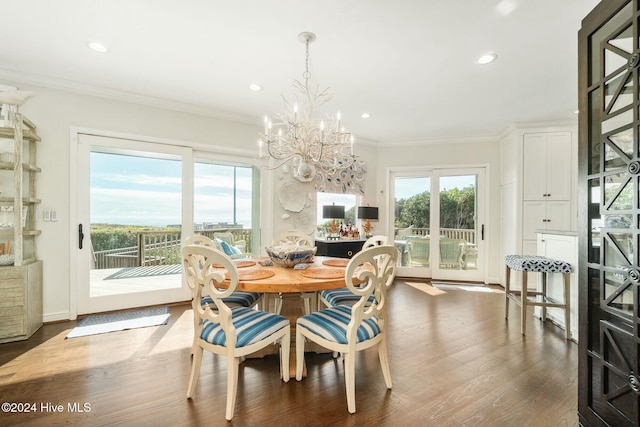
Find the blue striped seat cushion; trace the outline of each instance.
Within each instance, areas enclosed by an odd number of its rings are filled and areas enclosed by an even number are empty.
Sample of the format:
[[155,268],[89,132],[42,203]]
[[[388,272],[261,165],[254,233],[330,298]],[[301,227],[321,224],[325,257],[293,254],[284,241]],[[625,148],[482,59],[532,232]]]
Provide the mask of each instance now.
[[[261,294],[252,292],[237,291],[232,293],[229,297],[223,298],[224,303],[230,306],[234,306],[251,307],[260,299]],[[216,306],[211,296],[207,295],[202,298],[201,303],[203,307],[208,304],[213,308]]]
[[[265,339],[285,327],[289,325],[289,320],[282,316],[245,307],[232,307],[232,322],[236,330],[237,338],[236,347],[243,347]],[[205,321],[203,330],[200,335],[201,339],[215,345],[226,346],[226,335],[218,322]]]
[[[297,319],[297,326],[302,327],[325,339],[342,344],[347,344],[346,329],[351,319],[351,314],[352,306],[348,305],[341,305],[311,313]],[[362,342],[375,337],[381,332],[378,323],[378,318],[374,316],[368,319],[364,320],[357,330],[357,342]]]
[[[353,304],[359,301],[361,297],[352,293],[349,289],[345,287],[345,288],[334,289],[330,290],[325,290],[320,292],[321,297],[327,302],[329,306],[336,306],[342,304]],[[376,300],[372,294],[368,299],[369,303]]]

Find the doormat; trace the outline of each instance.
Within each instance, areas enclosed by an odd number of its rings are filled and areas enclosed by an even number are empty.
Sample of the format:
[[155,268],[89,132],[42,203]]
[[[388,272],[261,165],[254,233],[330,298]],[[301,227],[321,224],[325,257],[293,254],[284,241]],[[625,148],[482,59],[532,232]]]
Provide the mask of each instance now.
[[152,266],[132,267],[124,268],[104,278],[103,280],[121,279],[164,275],[173,274],[181,274],[182,270],[181,264],[175,264],[171,265]]
[[167,324],[170,315],[169,311],[169,307],[155,307],[153,308],[136,311],[128,311],[113,313],[95,315],[91,315],[81,320],[73,330],[67,335],[65,339],[125,330],[139,328],[162,325]]

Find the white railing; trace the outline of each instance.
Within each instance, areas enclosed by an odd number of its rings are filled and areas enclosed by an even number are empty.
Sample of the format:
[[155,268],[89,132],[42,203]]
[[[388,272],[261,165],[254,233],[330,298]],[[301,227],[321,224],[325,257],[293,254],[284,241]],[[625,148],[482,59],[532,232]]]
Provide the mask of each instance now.
[[[476,243],[476,234],[475,230],[469,229],[440,228],[440,236],[453,239],[462,239],[469,243],[474,244]],[[430,236],[430,228],[422,228],[411,227],[407,228],[395,228],[395,240],[401,240],[416,237],[421,237]]]

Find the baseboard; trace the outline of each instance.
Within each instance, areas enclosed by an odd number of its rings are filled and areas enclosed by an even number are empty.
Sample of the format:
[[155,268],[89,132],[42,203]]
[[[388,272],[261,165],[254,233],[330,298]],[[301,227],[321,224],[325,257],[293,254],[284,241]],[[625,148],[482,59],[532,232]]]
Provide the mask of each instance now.
[[48,313],[44,314],[43,317],[43,323],[50,323],[62,321],[71,320],[69,311],[60,311],[62,312]]

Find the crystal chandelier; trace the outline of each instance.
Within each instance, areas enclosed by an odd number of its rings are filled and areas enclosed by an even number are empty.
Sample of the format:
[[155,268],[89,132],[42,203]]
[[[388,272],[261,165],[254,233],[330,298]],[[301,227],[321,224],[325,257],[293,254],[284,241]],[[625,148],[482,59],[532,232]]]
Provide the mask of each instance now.
[[332,177],[340,170],[350,167],[355,161],[353,150],[353,136],[342,125],[339,111],[334,117],[322,114],[322,106],[331,100],[333,96],[328,87],[321,92],[318,85],[310,87],[309,57],[309,44],[316,40],[315,34],[308,32],[301,32],[298,37],[301,42],[305,43],[306,51],[304,81],[294,80],[292,85],[296,90],[295,101],[293,105],[282,95],[286,111],[276,115],[274,122],[266,115],[264,119],[264,133],[259,141],[261,158],[263,146],[266,146],[267,155],[279,162],[276,168],[291,160],[293,161],[293,176],[302,182],[309,182],[314,179],[318,168]]

